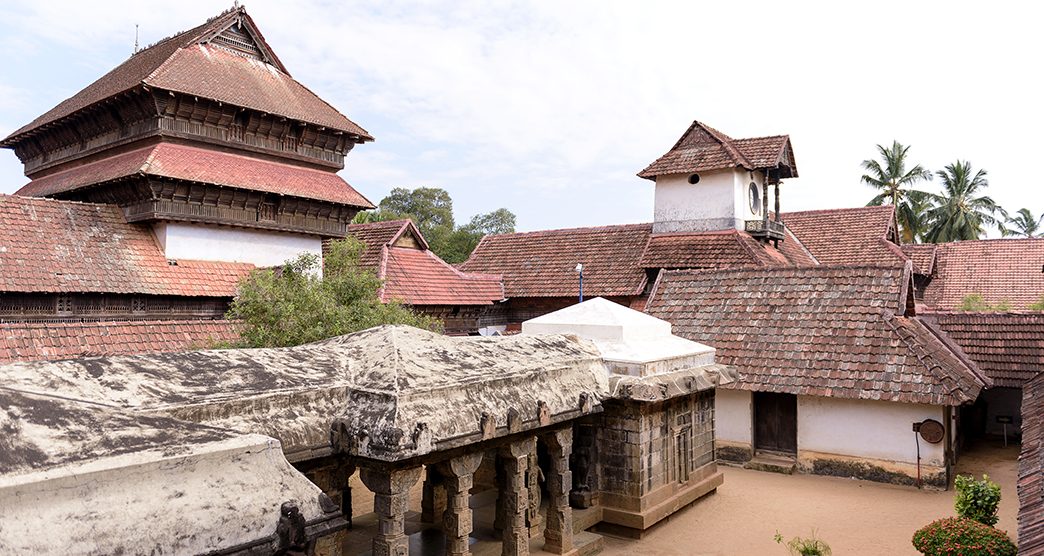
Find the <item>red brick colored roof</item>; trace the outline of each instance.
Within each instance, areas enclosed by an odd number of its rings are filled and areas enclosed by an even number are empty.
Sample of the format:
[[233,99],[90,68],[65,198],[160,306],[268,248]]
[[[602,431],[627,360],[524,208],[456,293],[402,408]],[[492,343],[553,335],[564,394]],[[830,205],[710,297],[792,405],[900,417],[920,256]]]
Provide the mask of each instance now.
[[672,323],[675,334],[716,347],[718,362],[738,367],[742,378],[734,387],[748,390],[938,405],[957,405],[973,401],[989,380],[981,376],[974,363],[936,329],[915,317],[902,317],[910,301],[910,272],[899,267],[822,267],[687,271],[668,271],[662,274],[646,306],[647,313]]
[[[393,221],[350,225],[347,233],[364,243],[365,247],[360,260],[362,266],[372,269],[384,282],[380,295],[382,301],[398,300],[409,305],[489,305],[505,298],[500,275],[461,272],[430,251],[423,236],[410,220]],[[410,246],[396,246],[404,234],[414,241]]]
[[893,209],[889,206],[881,206],[782,213],[781,218],[787,227],[815,257],[822,265],[903,265],[908,259],[899,246],[888,239],[897,237]]
[[[8,146],[25,134],[69,116],[78,111],[124,92],[143,86],[191,95],[285,117],[345,132],[365,140],[373,140],[367,132],[292,78],[264,40],[253,21],[242,7],[224,13],[195,28],[163,40],[137,53],[90,85],[7,137],[0,145]],[[245,26],[258,42],[258,46],[270,60],[266,63],[235,54],[209,42],[214,36],[237,22]]]
[[1009,313],[936,313],[922,315],[927,320],[932,320],[993,380],[996,386],[1007,387],[1022,387],[1023,383],[1044,372],[1044,313],[1017,314]]
[[932,244],[905,244],[901,246],[903,252],[913,263],[914,273],[931,276],[934,270],[936,249],[938,245]]
[[639,173],[639,177],[653,179],[658,175],[700,172],[733,168],[744,168],[750,170],[774,168],[783,163],[791,166],[791,176],[797,176],[789,137],[785,135],[743,139],[736,140],[715,129],[695,120],[682,136],[670,150]]
[[925,304],[937,311],[955,311],[966,296],[973,294],[982,295],[986,302],[992,305],[1007,302],[1012,310],[1023,310],[1044,298],[1044,238],[1030,239],[999,239],[955,242],[938,245],[933,279],[926,288],[924,298]]
[[118,179],[139,175],[185,180],[348,205],[366,209],[373,208],[372,204],[335,173],[270,160],[171,143],[161,143],[155,145],[116,155],[35,179],[21,188],[16,194],[27,196],[48,196]]
[[54,360],[98,356],[124,355],[159,352],[169,352],[207,348],[219,342],[232,342],[238,339],[235,322],[224,320],[193,321],[179,320],[145,321],[128,321],[37,323],[0,323],[0,364],[19,361]]
[[218,297],[233,297],[239,282],[254,268],[249,264],[178,260],[176,265],[170,265],[147,226],[126,223],[117,206],[0,195],[0,292],[79,293],[85,292]]
[[[815,260],[794,241],[787,252],[759,242],[746,233],[732,230],[710,232],[651,234],[641,258],[640,265],[645,268],[689,269],[708,268],[728,268],[766,266],[786,266],[815,264]],[[788,255],[795,257],[796,261],[792,261]],[[781,248],[789,242],[783,241]]]
[[1044,555],[1044,374],[1026,384],[1023,394],[1022,407],[1022,444],[1019,460],[1017,490],[1019,501],[1018,524],[1018,546],[1020,555],[1033,556]]
[[463,271],[499,274],[503,274],[505,295],[509,297],[577,297],[579,292],[578,277],[575,267],[579,263],[583,263],[584,293],[586,297],[632,296],[640,294],[646,286],[646,274],[640,263],[642,254],[651,234],[652,224],[626,225],[568,229],[484,236],[468,260],[459,266]]

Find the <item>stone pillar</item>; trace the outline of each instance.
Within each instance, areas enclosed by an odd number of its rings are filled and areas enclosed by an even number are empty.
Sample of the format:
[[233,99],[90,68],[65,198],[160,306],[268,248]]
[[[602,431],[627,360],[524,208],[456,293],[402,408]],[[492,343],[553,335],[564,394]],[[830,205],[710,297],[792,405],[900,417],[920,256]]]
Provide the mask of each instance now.
[[569,499],[570,490],[572,485],[572,474],[569,468],[569,462],[572,449],[573,432],[571,427],[557,430],[547,434],[542,437],[548,450],[550,458],[550,471],[547,481],[549,495],[546,526],[544,534],[545,540],[544,550],[557,554],[568,554],[574,551],[572,514]]
[[459,456],[438,464],[438,468],[447,496],[447,506],[443,516],[443,527],[446,538],[446,556],[464,556],[470,554],[469,539],[473,526],[473,518],[469,503],[470,493],[473,483],[473,476],[483,459],[481,453]]
[[534,450],[529,454],[526,477],[526,485],[529,497],[528,500],[527,525],[532,533],[536,533],[542,524],[542,517],[540,513],[541,497],[541,490],[540,486],[541,472],[538,459],[538,453],[534,445]]
[[[351,527],[351,497],[349,484],[351,475],[355,472],[355,466],[344,463],[336,463],[338,464],[311,469],[305,472],[306,476],[328,496],[332,502],[340,507],[343,515]],[[314,551],[317,556],[342,556],[342,546],[346,539],[347,531],[342,530],[332,534],[317,538]],[[347,496],[347,507],[343,504]]]
[[446,491],[443,483],[442,476],[436,467],[432,466],[427,466],[425,470],[425,478],[422,491],[422,504],[421,521],[427,523],[434,523],[441,519],[442,514],[446,507]]
[[422,468],[420,466],[406,469],[376,469],[365,467],[360,471],[360,477],[363,482],[374,494],[374,510],[378,515],[378,533],[372,541],[372,556],[408,556],[408,539],[405,534],[405,516],[409,503],[409,490],[416,482],[420,476]]
[[529,556],[529,531],[526,525],[526,518],[529,500],[526,484],[526,472],[529,455],[535,448],[535,438],[531,437],[524,440],[515,441],[501,448],[499,453],[503,466],[503,476],[497,504],[503,508],[504,522],[502,552],[502,556]]

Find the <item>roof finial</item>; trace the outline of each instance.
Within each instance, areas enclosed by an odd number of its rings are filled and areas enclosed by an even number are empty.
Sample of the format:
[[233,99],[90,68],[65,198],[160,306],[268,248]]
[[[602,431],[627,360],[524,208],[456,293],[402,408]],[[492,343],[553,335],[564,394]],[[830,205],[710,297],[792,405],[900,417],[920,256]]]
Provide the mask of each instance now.
[[134,48],[133,53],[137,53],[139,49],[139,39],[138,35],[139,25],[135,23],[135,37]]

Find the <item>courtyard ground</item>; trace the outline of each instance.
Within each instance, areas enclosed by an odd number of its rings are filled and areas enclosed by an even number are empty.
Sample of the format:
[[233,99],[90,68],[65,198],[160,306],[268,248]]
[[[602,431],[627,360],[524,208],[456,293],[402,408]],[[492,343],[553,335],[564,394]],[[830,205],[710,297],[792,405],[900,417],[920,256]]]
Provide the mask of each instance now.
[[[786,540],[796,536],[808,537],[812,530],[830,545],[835,555],[917,555],[911,544],[913,532],[935,519],[953,515],[954,491],[927,491],[850,479],[805,475],[784,475],[724,466],[725,481],[715,494],[706,497],[657,526],[640,541],[607,537],[603,554],[607,556],[639,554],[654,556],[681,555],[690,556],[787,555],[786,548],[775,543],[774,536],[778,530]],[[1018,446],[981,445],[963,456],[958,464],[958,473],[980,477],[985,472],[1002,487],[999,528],[1008,532],[1014,541],[1016,532],[1017,497],[1016,490]]]

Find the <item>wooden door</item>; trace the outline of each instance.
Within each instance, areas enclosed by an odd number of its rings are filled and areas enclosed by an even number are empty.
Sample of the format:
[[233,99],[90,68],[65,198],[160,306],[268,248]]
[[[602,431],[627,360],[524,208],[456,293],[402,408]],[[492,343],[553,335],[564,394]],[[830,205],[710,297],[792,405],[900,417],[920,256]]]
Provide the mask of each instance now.
[[754,420],[754,435],[755,449],[796,454],[797,442],[797,407],[795,395],[763,392],[753,392]]

